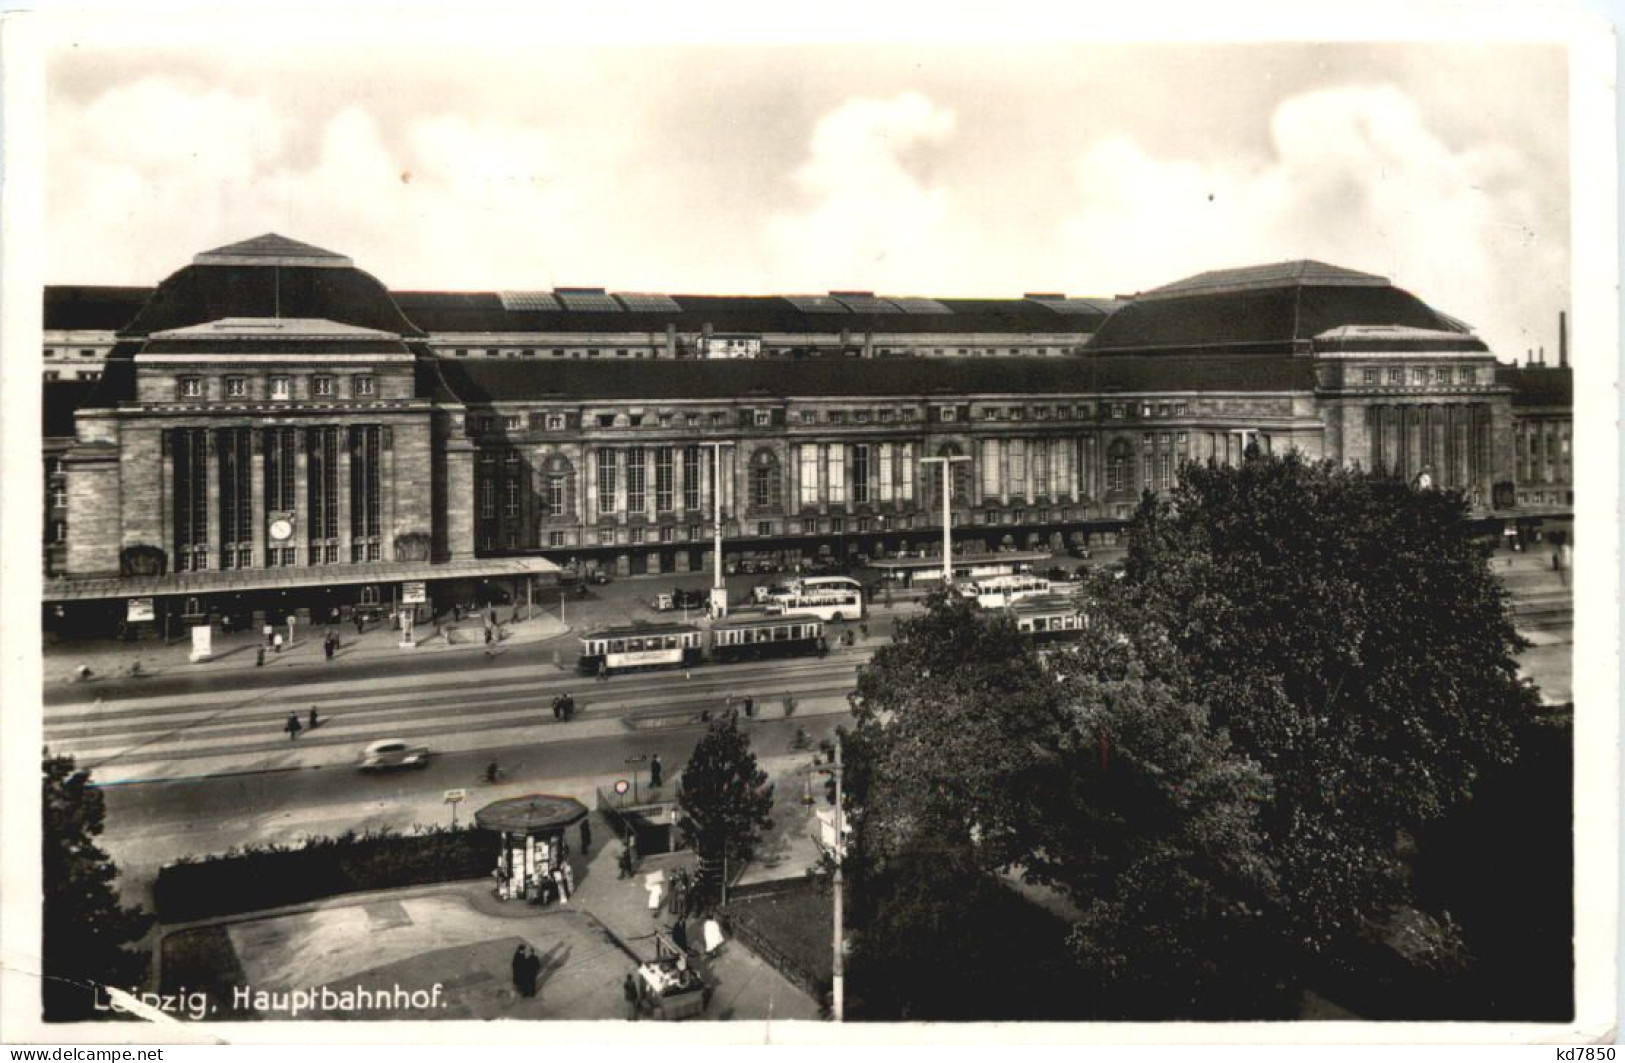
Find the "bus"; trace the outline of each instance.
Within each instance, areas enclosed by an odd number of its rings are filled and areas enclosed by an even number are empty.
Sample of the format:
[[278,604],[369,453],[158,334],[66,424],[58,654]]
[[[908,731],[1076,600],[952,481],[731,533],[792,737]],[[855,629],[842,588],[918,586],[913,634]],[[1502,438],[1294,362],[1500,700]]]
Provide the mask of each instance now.
[[1005,607],[1027,598],[1052,594],[1052,584],[1048,579],[1031,575],[1022,574],[990,577],[974,581],[962,587],[960,593],[967,597],[974,598],[983,608],[992,609]]
[[754,616],[717,621],[709,632],[695,624],[631,625],[598,630],[581,636],[578,668],[582,674],[607,674],[644,669],[689,667],[707,660],[720,663],[827,652],[823,622],[815,617],[794,616],[768,617]]
[[841,576],[819,576],[793,580],[784,587],[768,594],[767,608],[770,613],[789,616],[814,616],[826,622],[863,619],[865,612],[863,586],[857,579]]

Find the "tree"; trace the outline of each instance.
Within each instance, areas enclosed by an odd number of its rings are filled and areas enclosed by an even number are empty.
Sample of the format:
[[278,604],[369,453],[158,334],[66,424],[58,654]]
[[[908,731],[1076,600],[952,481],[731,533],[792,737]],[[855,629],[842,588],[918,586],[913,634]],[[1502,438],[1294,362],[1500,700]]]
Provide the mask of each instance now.
[[1115,580],[1105,579],[1091,589],[1088,629],[1076,643],[1050,656],[1050,670],[1064,690],[1075,722],[1059,752],[1060,766],[1048,801],[1034,805],[1028,878],[1063,889],[1083,912],[1070,941],[1087,974],[1087,993],[1097,1017],[1119,1019],[1223,1019],[1288,1017],[1293,1001],[1274,946],[1275,882],[1257,817],[1270,785],[1257,764],[1234,751],[1225,732],[1214,727],[1168,647],[1165,633],[1128,608]]
[[43,760],[43,1005],[46,1021],[78,1021],[103,1015],[93,1008],[96,990],[108,985],[127,991],[146,977],[148,958],[146,950],[129,947],[145,935],[152,919],[138,906],[120,906],[116,890],[117,868],[95,840],[104,830],[105,806],[101,792],[90,785],[90,771],[76,769],[72,756],[51,756],[47,750]]
[[681,813],[680,827],[704,861],[747,861],[764,830],[772,827],[773,788],[766,773],[760,770],[747,736],[739,729],[736,714],[729,712],[714,720],[690,756],[679,781],[678,802]]
[[1335,955],[1406,899],[1401,840],[1468,796],[1484,771],[1511,758],[1513,723],[1536,709],[1535,694],[1517,675],[1515,655],[1523,645],[1511,623],[1505,592],[1491,574],[1460,495],[1414,487],[1398,479],[1310,461],[1294,453],[1280,458],[1251,453],[1241,467],[1187,466],[1169,499],[1145,499],[1131,524],[1126,587],[1146,616],[1155,617],[1238,751],[1257,761],[1274,785],[1262,822],[1295,944],[1313,953]]

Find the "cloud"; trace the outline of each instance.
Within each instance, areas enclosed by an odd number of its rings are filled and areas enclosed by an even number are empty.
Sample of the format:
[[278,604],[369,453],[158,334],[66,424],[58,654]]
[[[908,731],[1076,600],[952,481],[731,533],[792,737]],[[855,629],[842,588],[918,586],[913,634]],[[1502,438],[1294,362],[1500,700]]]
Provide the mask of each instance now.
[[1071,276],[1085,289],[1122,291],[1158,285],[1201,270],[1306,257],[1385,274],[1438,308],[1469,320],[1500,355],[1515,355],[1531,342],[1527,335],[1549,335],[1558,304],[1549,302],[1555,281],[1566,294],[1567,245],[1543,243],[1536,234],[1553,231],[1554,223],[1525,189],[1540,182],[1515,151],[1494,142],[1455,147],[1434,131],[1408,96],[1391,85],[1337,87],[1290,97],[1275,106],[1271,119],[1268,157],[1203,162],[1151,157],[1129,136],[1106,137],[1090,145],[1077,159],[1075,175],[1081,205],[1061,226]]
[[814,201],[806,210],[772,215],[766,224],[778,278],[786,284],[814,291],[854,284],[880,288],[916,290],[941,271],[941,254],[954,204],[948,187],[929,183],[911,166],[925,150],[947,143],[955,128],[955,114],[918,93],[906,92],[889,99],[857,98],[846,101],[820,119],[812,132],[809,155],[794,173],[794,184]]

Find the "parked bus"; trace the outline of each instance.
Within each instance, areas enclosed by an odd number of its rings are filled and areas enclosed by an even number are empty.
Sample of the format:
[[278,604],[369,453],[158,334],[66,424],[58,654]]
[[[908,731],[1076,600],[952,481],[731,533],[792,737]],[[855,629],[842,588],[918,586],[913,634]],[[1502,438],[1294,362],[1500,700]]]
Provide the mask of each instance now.
[[823,622],[817,618],[798,616],[756,617],[721,620],[708,631],[696,625],[679,624],[622,626],[590,632],[580,637],[581,651],[577,666],[583,674],[610,674],[632,670],[688,667],[709,660],[719,663],[816,653],[826,649]]
[[991,577],[975,581],[961,588],[961,593],[976,600],[984,608],[993,609],[1006,607],[1027,598],[1052,594],[1052,583],[1046,578],[1023,574]]
[[824,621],[831,622],[862,619],[865,615],[864,596],[861,583],[854,578],[838,576],[821,576],[794,580],[781,589],[769,593],[767,605],[768,612],[788,616],[815,616]]

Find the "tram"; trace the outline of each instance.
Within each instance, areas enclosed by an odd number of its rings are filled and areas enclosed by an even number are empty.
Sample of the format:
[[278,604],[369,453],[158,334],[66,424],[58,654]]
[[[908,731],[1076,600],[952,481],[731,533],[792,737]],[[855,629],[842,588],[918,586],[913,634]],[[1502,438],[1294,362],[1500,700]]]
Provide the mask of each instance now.
[[1019,631],[1039,643],[1061,641],[1077,637],[1087,626],[1087,620],[1077,599],[1070,595],[1053,594],[1026,598],[1012,604],[1010,608]]
[[693,624],[628,625],[601,629],[581,635],[578,668],[582,674],[608,674],[645,669],[686,668],[708,660],[719,663],[813,654],[827,649],[822,619],[798,615],[737,617],[716,622],[709,631]]

